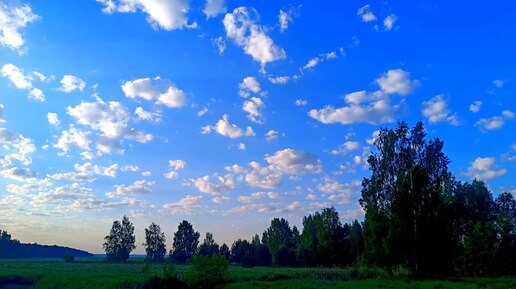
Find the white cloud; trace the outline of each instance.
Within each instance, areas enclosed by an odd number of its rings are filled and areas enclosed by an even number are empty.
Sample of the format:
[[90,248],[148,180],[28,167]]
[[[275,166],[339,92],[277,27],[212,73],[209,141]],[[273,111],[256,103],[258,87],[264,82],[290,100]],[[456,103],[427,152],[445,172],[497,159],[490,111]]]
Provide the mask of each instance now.
[[269,77],[268,79],[271,83],[276,84],[287,84],[290,80],[291,79],[290,76],[279,76],[277,77]]
[[253,77],[245,77],[241,83],[239,85],[240,90],[239,92],[240,96],[241,96],[245,98],[249,97],[252,93],[256,94],[260,93],[261,89],[260,83]]
[[469,106],[469,110],[475,113],[479,112],[481,109],[483,103],[481,102],[483,101],[475,101]]
[[67,107],[67,113],[76,119],[77,124],[84,125],[102,133],[96,141],[96,147],[99,154],[108,153],[115,149],[120,150],[120,139],[127,139],[136,141],[140,143],[147,143],[153,139],[153,135],[134,129],[129,126],[130,114],[122,103],[114,101],[106,102],[98,98],[97,102],[84,102],[74,107]]
[[182,90],[176,87],[170,80],[162,79],[158,76],[153,79],[147,78],[143,78],[125,82],[122,86],[122,89],[126,97],[133,98],[139,97],[149,101],[155,101],[156,104],[164,105],[170,108],[181,108],[186,102],[186,93]]
[[197,189],[201,192],[211,194],[216,194],[225,193],[234,189],[235,185],[232,175],[229,174],[225,176],[218,176],[216,181],[213,183],[210,182],[210,176],[207,175],[203,177],[193,180],[193,183]]
[[201,117],[201,116],[205,115],[208,111],[208,107],[207,109],[206,107],[202,109],[197,112],[197,116]]
[[74,90],[78,90],[82,92],[86,86],[86,83],[81,79],[76,76],[72,75],[64,75],[61,81],[60,80],[61,86],[59,89],[60,90],[67,93],[73,92]]
[[0,171],[0,175],[6,178],[12,179],[17,181],[26,182],[32,182],[36,181],[37,173],[27,168],[20,168],[14,167],[8,169],[2,170]]
[[291,174],[318,173],[322,171],[322,164],[320,160],[314,155],[303,151],[291,149],[286,149],[278,151],[272,156],[268,156],[264,159],[269,163],[269,170],[286,174]]
[[216,197],[212,198],[212,202],[217,203],[215,204],[220,204],[228,202],[231,199],[228,197],[223,196],[221,197]]
[[224,52],[226,47],[226,43],[225,39],[221,36],[218,37],[212,40],[212,43],[216,46],[218,50],[220,55],[222,55]]
[[18,52],[18,53],[22,54],[26,51],[22,48],[25,42],[19,30],[26,27],[31,23],[39,19],[40,17],[32,12],[32,10],[29,4],[18,4],[18,2],[10,1],[12,2],[0,2],[0,44]]
[[278,137],[278,132],[274,130],[269,130],[265,135],[265,137],[266,141],[270,142]]
[[32,160],[31,155],[36,149],[35,145],[31,139],[19,134],[6,129],[7,128],[0,128],[0,144],[3,144],[2,148],[8,152],[6,155],[0,157],[0,167],[4,168],[10,165],[15,161],[21,164],[26,166],[32,164]]
[[386,94],[397,94],[405,96],[411,93],[420,86],[419,80],[411,80],[409,73],[401,69],[395,69],[389,70],[380,76],[376,81],[382,91]]
[[505,84],[507,81],[508,80],[501,79],[497,79],[492,81],[493,85],[498,88],[502,88]]
[[168,172],[164,174],[165,178],[170,179],[174,179],[178,177],[179,175],[177,171],[184,169],[186,166],[186,162],[183,160],[178,160],[170,160],[168,161],[168,165],[171,170]]
[[102,3],[105,7],[101,10],[105,13],[110,14],[117,12],[122,13],[135,13],[140,10],[148,15],[147,20],[155,30],[160,28],[169,31],[172,30],[186,28],[197,28],[197,23],[188,24],[187,14],[189,10],[189,0],[183,0],[168,1],[158,0],[97,0],[97,2]]
[[144,177],[152,176],[151,175],[153,174],[149,171],[145,171],[140,174]]
[[361,181],[355,181],[351,183],[346,184],[342,184],[333,179],[326,176],[326,177],[323,178],[323,182],[318,185],[319,192],[320,191],[324,193],[343,193],[347,194],[356,193],[360,192],[361,185]]
[[233,10],[233,12],[226,14],[223,21],[227,38],[232,39],[235,43],[243,48],[245,53],[251,56],[256,61],[260,63],[263,71],[266,64],[272,62],[286,58],[286,52],[275,44],[270,36],[266,32],[264,28],[257,23],[258,15],[257,11],[255,9],[243,7],[240,7]]
[[315,57],[317,58],[313,58],[308,61],[303,67],[303,69],[306,69],[313,68],[318,65],[319,61],[319,58]]
[[452,113],[449,111],[447,102],[444,99],[442,95],[437,95],[431,99],[422,103],[422,111],[423,115],[429,119],[430,123],[436,123],[445,121],[455,126],[459,125],[459,121],[456,113]]
[[242,110],[248,113],[248,119],[253,122],[258,123],[263,123],[264,119],[264,118],[261,111],[265,106],[264,102],[258,97],[251,97],[251,98],[247,100],[243,103]]
[[280,30],[282,33],[288,29],[289,22],[293,21],[292,20],[292,18],[289,12],[281,10],[280,9],[278,17],[280,26]]
[[142,107],[137,107],[135,110],[134,114],[136,115],[138,120],[142,120],[149,121],[157,123],[161,121],[161,117],[162,117],[161,113],[159,111],[155,111],[153,112],[144,110]]
[[33,88],[28,94],[28,98],[30,99],[34,99],[34,100],[43,102],[45,100],[45,96],[42,90],[38,88]]
[[111,165],[108,167],[104,167],[93,164],[89,162],[88,162],[81,165],[76,163],[74,166],[75,171],[91,174],[110,177],[116,177],[117,171],[120,165],[116,164]]
[[227,11],[226,2],[225,0],[206,0],[205,6],[203,10],[203,11],[207,18],[214,17]]
[[239,143],[238,145],[238,149],[244,151],[242,150],[246,150],[246,145],[243,143]]
[[409,73],[400,69],[388,70],[375,81],[381,89],[369,94],[364,91],[359,91],[346,95],[344,99],[348,105],[340,108],[335,108],[331,106],[327,106],[319,110],[313,109],[308,112],[309,116],[325,124],[337,123],[346,124],[361,123],[377,124],[393,122],[395,117],[395,113],[398,109],[400,105],[390,104],[390,96],[396,94],[402,96],[406,96],[419,86],[419,81],[410,79]]
[[383,20],[384,29],[387,31],[392,30],[397,19],[396,15],[392,14],[388,16]]
[[115,191],[113,192],[107,193],[108,198],[109,197],[120,196],[138,194],[148,194],[152,192],[150,188],[150,186],[154,185],[154,182],[150,182],[143,180],[138,180],[133,183],[134,184],[126,185],[115,185]]
[[67,130],[63,130],[59,139],[52,147],[62,150],[63,153],[67,153],[71,147],[76,147],[83,151],[87,151],[91,150],[89,146],[92,142],[90,135],[92,133],[83,131],[77,128],[72,125],[71,124]]
[[368,4],[364,6],[358,9],[357,14],[359,16],[360,16],[363,22],[368,22],[375,21],[378,19],[370,9],[370,5]]
[[177,202],[163,205],[163,208],[170,211],[171,213],[184,214],[191,214],[193,213],[197,210],[201,208],[200,201],[201,203],[202,197],[203,196],[195,196],[187,195],[187,196]]
[[120,170],[123,172],[138,172],[140,170],[138,166],[134,165],[124,165],[126,166],[122,166]]
[[25,75],[21,69],[12,64],[5,64],[2,68],[2,75],[10,80],[12,84],[16,87],[20,89],[28,89],[32,88],[32,84],[31,79],[28,75]]
[[59,127],[60,123],[59,117],[58,117],[57,113],[49,112],[48,114],[47,112],[47,117],[48,123],[52,125],[52,126]]
[[213,131],[223,136],[231,138],[247,137],[251,136],[255,136],[253,129],[249,126],[244,130],[235,125],[229,122],[229,117],[226,113],[213,127],[209,125],[202,128],[202,133],[207,134]]
[[484,180],[489,180],[506,174],[507,170],[496,165],[496,161],[495,158],[488,157],[484,158],[478,157],[471,164],[466,173],[469,177]]
[[356,150],[360,148],[360,143],[355,141],[347,141],[342,145],[341,145],[336,149],[330,151],[331,154],[336,155],[344,155],[351,151]]
[[514,114],[513,112],[508,110],[504,110],[501,116],[494,116],[490,118],[483,118],[478,121],[477,121],[475,125],[479,127],[481,131],[486,131],[499,129],[504,125],[506,120],[510,120],[514,118]]
[[297,106],[306,106],[308,103],[308,101],[304,99],[296,99],[295,104]]

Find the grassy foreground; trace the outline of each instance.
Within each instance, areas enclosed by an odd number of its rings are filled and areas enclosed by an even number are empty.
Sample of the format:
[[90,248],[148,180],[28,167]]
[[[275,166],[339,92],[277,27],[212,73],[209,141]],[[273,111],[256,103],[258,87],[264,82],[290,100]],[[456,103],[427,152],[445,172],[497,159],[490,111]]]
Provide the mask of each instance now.
[[[98,259],[80,259],[74,263],[65,263],[61,260],[52,259],[40,260],[0,260],[0,289],[12,288],[32,288],[36,289],[65,288],[90,288],[94,289],[107,288],[137,288],[151,277],[159,275],[162,269],[162,265],[145,266],[141,259],[134,259],[125,264],[114,264],[102,262]],[[229,289],[252,288],[285,289],[295,288],[312,289],[335,288],[389,288],[438,289],[509,288],[516,288],[516,278],[492,278],[488,279],[472,278],[452,280],[412,280],[401,277],[391,277],[373,278],[361,280],[349,280],[356,277],[349,269],[286,268],[263,267],[247,268],[236,266],[231,266],[230,271],[232,282],[225,287]],[[184,274],[189,266],[176,266],[179,275]],[[31,287],[13,282],[23,283],[23,280],[33,280],[35,284]]]

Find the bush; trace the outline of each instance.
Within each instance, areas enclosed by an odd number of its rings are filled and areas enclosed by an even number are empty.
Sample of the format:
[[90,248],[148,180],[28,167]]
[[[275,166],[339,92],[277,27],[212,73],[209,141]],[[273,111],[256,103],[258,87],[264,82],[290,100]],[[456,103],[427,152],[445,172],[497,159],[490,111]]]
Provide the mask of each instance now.
[[65,262],[68,263],[74,262],[75,258],[75,256],[70,254],[65,254],[63,257]]
[[210,257],[204,256],[196,256],[192,258],[192,265],[186,274],[185,279],[187,285],[193,289],[212,289],[223,288],[226,283],[228,283],[228,262],[223,256],[214,256]]

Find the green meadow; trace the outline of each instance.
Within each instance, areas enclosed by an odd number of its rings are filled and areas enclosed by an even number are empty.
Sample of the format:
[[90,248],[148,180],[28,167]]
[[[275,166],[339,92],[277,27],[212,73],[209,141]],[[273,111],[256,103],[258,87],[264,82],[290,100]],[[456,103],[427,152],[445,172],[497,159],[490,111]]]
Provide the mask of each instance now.
[[[439,289],[508,288],[516,288],[516,278],[472,278],[441,280],[414,280],[407,277],[402,273],[396,274],[388,274],[380,270],[366,269],[351,269],[267,267],[256,267],[248,268],[237,266],[230,266],[230,279],[225,288],[230,289],[256,288],[273,289],[301,288],[305,289],[342,288],[388,288]],[[108,263],[96,258],[79,258],[75,263],[66,263],[60,259],[18,260],[0,260],[0,289],[19,289],[28,288],[41,289],[74,288],[78,289],[150,288],[145,287],[149,279],[162,273],[164,265],[158,264],[146,265],[142,259],[131,259],[126,263]],[[175,265],[177,273],[180,279],[188,269],[189,265]]]

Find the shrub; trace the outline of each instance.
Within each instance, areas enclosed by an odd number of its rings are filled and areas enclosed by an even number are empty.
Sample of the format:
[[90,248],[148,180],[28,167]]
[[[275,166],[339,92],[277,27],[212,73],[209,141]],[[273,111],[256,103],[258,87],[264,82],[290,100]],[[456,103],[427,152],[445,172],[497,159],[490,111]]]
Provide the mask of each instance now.
[[204,256],[196,256],[192,258],[192,265],[186,274],[185,279],[187,285],[193,289],[212,289],[223,288],[228,281],[228,262],[223,256],[214,256],[210,257]]
[[65,262],[68,263],[74,262],[75,258],[75,256],[70,254],[65,254],[63,257]]

